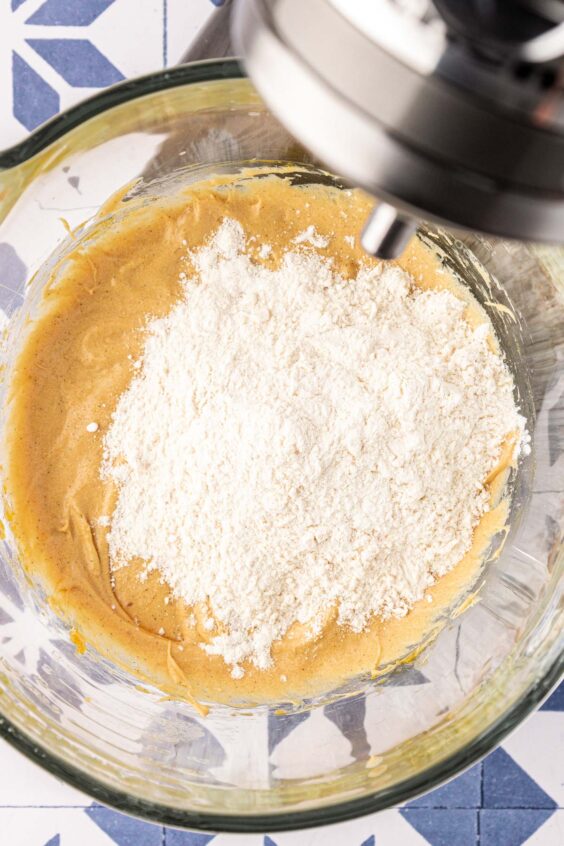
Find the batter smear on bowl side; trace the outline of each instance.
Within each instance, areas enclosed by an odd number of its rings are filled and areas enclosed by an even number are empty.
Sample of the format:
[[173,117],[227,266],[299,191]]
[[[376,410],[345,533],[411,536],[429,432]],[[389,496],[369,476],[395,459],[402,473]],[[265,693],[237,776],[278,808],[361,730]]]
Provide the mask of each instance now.
[[110,227],[102,217],[88,243],[73,250],[45,296],[45,308],[28,333],[14,368],[8,489],[24,563],[41,576],[58,608],[95,646],[176,694],[215,701],[263,700],[327,690],[356,675],[377,670],[417,646],[440,617],[475,580],[488,539],[505,523],[508,503],[496,502],[506,471],[526,445],[525,425],[513,398],[513,383],[484,312],[417,239],[400,262],[381,264],[364,256],[356,239],[368,202],[361,193],[313,186],[295,187],[284,177],[194,185],[181,196],[130,211]]

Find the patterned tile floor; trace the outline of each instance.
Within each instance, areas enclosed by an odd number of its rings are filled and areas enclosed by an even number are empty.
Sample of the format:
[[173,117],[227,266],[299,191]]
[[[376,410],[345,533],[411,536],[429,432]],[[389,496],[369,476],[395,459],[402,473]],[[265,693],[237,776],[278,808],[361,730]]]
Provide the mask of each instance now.
[[[0,740],[0,843],[12,846],[160,846],[236,846],[237,842],[252,846],[414,846],[427,843],[437,846],[561,846],[564,842],[564,684],[498,750],[449,784],[423,796],[403,807],[334,827],[287,834],[253,836],[205,835],[168,829],[135,820],[95,804],[88,797],[52,778]],[[0,149],[18,141],[44,120],[102,87],[128,77],[176,63],[213,9],[210,0],[0,0]],[[281,750],[293,742],[292,733],[279,741]],[[0,250],[0,276],[9,260]]]

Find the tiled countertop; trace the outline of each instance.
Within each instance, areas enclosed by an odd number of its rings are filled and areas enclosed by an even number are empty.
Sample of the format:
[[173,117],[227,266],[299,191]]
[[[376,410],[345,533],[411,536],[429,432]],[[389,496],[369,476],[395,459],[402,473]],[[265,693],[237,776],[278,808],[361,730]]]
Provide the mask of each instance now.
[[[435,846],[562,846],[564,840],[564,684],[498,750],[451,783],[402,807],[337,826],[294,833],[257,836],[207,835],[166,829],[127,817],[93,803],[91,799],[40,770],[0,740],[0,843],[9,846],[194,846],[237,846],[414,846],[429,843]],[[0,0],[0,148],[9,146],[50,116],[109,84],[177,62],[214,7],[209,0]],[[291,732],[279,745],[293,743]],[[0,252],[0,285],[3,270]]]

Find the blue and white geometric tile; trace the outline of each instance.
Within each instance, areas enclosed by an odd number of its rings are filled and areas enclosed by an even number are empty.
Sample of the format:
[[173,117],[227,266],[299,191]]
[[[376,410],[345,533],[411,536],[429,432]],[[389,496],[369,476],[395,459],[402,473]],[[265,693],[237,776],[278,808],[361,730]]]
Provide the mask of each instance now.
[[102,832],[109,838],[111,843],[117,846],[162,846],[163,840],[163,827],[130,817],[126,817],[110,809],[98,805],[94,805],[84,811],[87,818]]
[[494,750],[484,762],[483,771],[483,794],[482,807],[490,809],[506,809],[527,807],[554,811],[557,807],[557,803],[543,788],[540,782],[544,782],[548,769],[537,774],[537,778],[533,778],[529,772],[520,766],[508,752],[507,747]]
[[[564,683],[559,688],[540,710],[530,716],[527,721],[506,739],[501,750],[495,752],[484,762],[484,807],[530,807],[551,809],[564,808]],[[500,760],[507,768],[509,760],[512,772],[526,774],[510,779],[501,771]]]
[[526,842],[526,846],[561,846],[564,842],[564,809],[559,809],[538,829],[532,834]]
[[214,836],[201,833],[186,832],[169,829],[166,833],[166,846],[205,846],[212,842],[217,846],[218,842],[218,838],[214,838]]
[[560,684],[543,703],[540,708],[540,712],[547,711],[560,712],[564,712],[564,684]]
[[[526,844],[541,843],[546,832],[545,826],[553,812],[548,810],[531,808],[529,809],[521,808],[519,809],[501,810],[485,809],[479,812],[480,826],[480,846],[520,846]],[[550,846],[556,845],[559,841],[549,841]]]
[[[0,5],[0,80],[3,87],[0,103],[0,147],[8,146],[22,139],[26,134],[51,116],[110,84],[163,67],[166,57],[165,18],[166,0],[1,0]],[[175,36],[182,39],[182,31],[175,26]],[[203,23],[203,9],[199,8],[198,20]],[[191,0],[182,4],[189,9],[193,4]],[[206,11],[212,8],[208,1]]]
[[426,841],[434,846],[475,846],[478,841],[478,834],[477,813],[473,810],[438,808],[406,808],[401,811],[403,817]]
[[[475,765],[459,776],[446,784],[413,800],[406,805],[406,809],[432,809],[439,808],[449,810],[456,810],[475,809],[480,807],[482,796],[482,763]],[[405,817],[409,819],[409,813]]]
[[126,838],[131,832],[128,819],[119,815],[124,834],[123,838],[117,829],[106,831],[82,809],[36,808],[23,810],[19,809],[0,808],[0,831],[2,831],[2,843],[8,846],[82,846],[162,846],[162,827],[136,822],[136,830],[133,837]]

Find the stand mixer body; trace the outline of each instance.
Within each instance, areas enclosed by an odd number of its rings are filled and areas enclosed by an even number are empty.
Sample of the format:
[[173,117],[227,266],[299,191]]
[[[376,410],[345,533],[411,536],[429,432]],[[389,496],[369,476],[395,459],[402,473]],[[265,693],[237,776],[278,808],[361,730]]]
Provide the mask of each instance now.
[[436,0],[380,0],[369,4],[360,0],[238,0],[233,17],[233,39],[255,85],[279,120],[309,149],[335,171],[381,200],[364,230],[363,243],[367,251],[382,258],[398,256],[420,218],[507,238],[550,243],[564,242],[564,102],[561,77],[564,48],[564,4],[534,0]]

